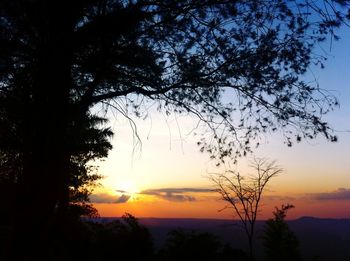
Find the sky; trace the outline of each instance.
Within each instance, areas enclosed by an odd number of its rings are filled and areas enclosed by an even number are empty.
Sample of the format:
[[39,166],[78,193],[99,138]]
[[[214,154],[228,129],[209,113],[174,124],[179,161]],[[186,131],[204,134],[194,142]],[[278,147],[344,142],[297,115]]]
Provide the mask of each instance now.
[[[154,112],[146,120],[135,119],[136,124],[141,143],[137,143],[128,120],[119,115],[110,115],[111,125],[115,133],[112,143],[114,147],[106,160],[100,163],[100,173],[105,177],[90,199],[101,215],[111,217],[120,216],[127,212],[139,217],[148,217],[207,218],[224,219],[237,218],[230,208],[223,210],[226,204],[213,189],[213,185],[208,176],[214,173],[222,173],[224,168],[217,168],[207,154],[200,153],[196,143],[197,139],[189,134],[198,121],[194,116],[168,116]],[[328,60],[325,64],[326,69],[311,68],[306,77],[315,77],[322,88],[329,90],[340,100],[340,106],[325,117],[334,129],[339,139],[338,143],[331,143],[322,138],[311,141],[304,141],[289,148],[283,143],[282,133],[276,133],[262,137],[262,144],[249,157],[239,160],[238,164],[229,166],[243,174],[255,173],[248,166],[252,156],[272,159],[283,169],[283,173],[272,179],[263,195],[262,206],[258,218],[263,219],[271,218],[274,207],[288,203],[296,207],[288,213],[288,218],[292,219],[304,216],[312,216],[326,218],[350,218],[350,90],[348,86],[350,81],[350,28],[345,28],[339,34],[342,40],[322,46],[327,53]]]

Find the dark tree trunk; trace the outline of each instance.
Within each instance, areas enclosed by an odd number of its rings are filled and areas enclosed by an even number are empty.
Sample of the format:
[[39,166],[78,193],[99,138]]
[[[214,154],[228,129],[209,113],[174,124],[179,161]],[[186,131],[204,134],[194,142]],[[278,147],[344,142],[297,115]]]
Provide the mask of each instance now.
[[250,260],[254,260],[253,253],[253,240],[252,236],[249,236],[248,240],[249,242],[249,258]]
[[69,152],[67,134],[69,127],[69,107],[69,91],[71,87],[71,53],[68,47],[72,28],[70,24],[64,21],[62,10],[52,10],[48,9],[45,18],[46,24],[42,25],[41,45],[38,49],[37,60],[37,69],[33,76],[32,94],[25,121],[24,156],[23,174],[19,181],[14,216],[15,235],[12,246],[12,253],[20,260],[39,260],[47,258],[47,235],[58,203],[68,185],[68,176]]
[[252,261],[254,261],[255,260],[254,255],[254,241],[253,243],[254,237],[254,226],[255,220],[253,224],[250,224],[249,232],[247,233],[249,245],[249,259]]

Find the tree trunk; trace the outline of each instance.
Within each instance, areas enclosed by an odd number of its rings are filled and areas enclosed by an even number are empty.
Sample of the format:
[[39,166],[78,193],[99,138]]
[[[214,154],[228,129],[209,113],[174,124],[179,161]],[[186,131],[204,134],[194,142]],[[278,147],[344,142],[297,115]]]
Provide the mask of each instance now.
[[24,157],[23,174],[19,181],[14,216],[15,235],[12,246],[12,254],[19,260],[48,260],[48,245],[47,240],[50,227],[60,196],[68,185],[67,172],[70,157],[68,147],[67,132],[69,128],[69,92],[71,85],[71,54],[68,48],[69,36],[72,30],[69,25],[64,22],[62,17],[54,16],[59,12],[55,11],[44,15],[53,15],[48,20],[48,24],[42,26],[42,46],[38,48],[37,71],[32,75],[33,79],[32,86],[25,88],[31,88],[30,106],[28,110],[24,125],[26,129],[24,135]]
[[254,260],[253,253],[253,240],[252,235],[250,235],[248,236],[249,248],[249,259],[252,261]]
[[247,233],[248,237],[249,247],[249,259],[252,261],[254,261],[255,260],[254,255],[254,250],[253,248],[254,244],[253,239],[254,241],[254,223],[253,223],[251,224],[250,225],[249,232]]

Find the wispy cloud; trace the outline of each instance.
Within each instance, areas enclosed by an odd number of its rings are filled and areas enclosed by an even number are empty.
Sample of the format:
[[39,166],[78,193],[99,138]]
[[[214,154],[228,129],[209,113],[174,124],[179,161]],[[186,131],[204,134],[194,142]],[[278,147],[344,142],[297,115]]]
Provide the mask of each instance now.
[[292,201],[297,199],[297,197],[281,195],[264,195],[263,197],[268,200],[273,201]]
[[90,201],[93,203],[111,203],[109,204],[115,203],[113,204],[125,203],[129,200],[131,196],[126,194],[122,194],[121,196],[117,196],[106,193],[96,193],[98,194],[94,194],[90,195]]
[[[157,189],[150,189],[144,190],[136,194],[143,195],[154,196],[168,201],[177,202],[192,202],[198,200],[193,194],[213,192],[213,189],[201,188],[161,188]],[[116,190],[120,195],[120,196],[107,193],[98,193],[90,195],[90,201],[93,203],[112,203],[110,204],[127,203],[131,196],[128,192],[121,190]]]
[[155,196],[162,199],[175,202],[196,201],[196,197],[192,195],[188,195],[194,193],[202,193],[213,192],[213,190],[205,188],[161,188],[159,189],[150,189],[142,191],[138,194],[146,195],[150,195]]
[[124,194],[128,194],[128,192],[124,190],[115,190],[116,192]]
[[350,188],[338,188],[337,190],[329,192],[314,193],[310,193],[306,195],[312,199],[319,200],[350,200]]

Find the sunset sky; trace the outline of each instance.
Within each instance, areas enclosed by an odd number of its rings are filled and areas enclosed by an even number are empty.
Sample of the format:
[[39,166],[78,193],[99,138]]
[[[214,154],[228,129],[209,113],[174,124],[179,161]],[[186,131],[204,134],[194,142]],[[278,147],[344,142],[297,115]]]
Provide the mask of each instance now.
[[[107,159],[100,164],[100,173],[106,177],[102,182],[103,186],[96,190],[91,199],[101,216],[120,216],[127,211],[138,217],[178,217],[201,218],[233,218],[233,212],[229,210],[219,212],[225,205],[212,190],[213,186],[207,177],[211,173],[223,172],[209,160],[208,155],[200,153],[196,143],[196,138],[189,134],[198,120],[193,116],[166,116],[159,113],[153,113],[145,120],[135,120],[142,143],[141,147],[135,141],[129,122],[120,115],[111,116],[111,124],[115,133],[113,144],[114,148]],[[332,44],[325,70],[313,68],[305,78],[315,76],[322,88],[334,91],[340,102],[340,107],[325,117],[337,132],[339,142],[331,143],[322,138],[312,141],[305,141],[290,148],[283,144],[282,133],[263,136],[261,145],[253,154],[258,157],[265,157],[276,161],[285,171],[271,181],[265,195],[260,219],[269,218],[274,207],[286,203],[294,204],[296,208],[289,213],[289,218],[297,218],[303,216],[310,216],[340,218],[350,218],[350,90],[348,86],[350,81],[350,29],[346,28],[340,35],[342,39]],[[238,161],[238,166],[230,166],[240,170],[242,174],[251,172],[247,167],[249,158]],[[330,44],[322,46],[329,52]]]

